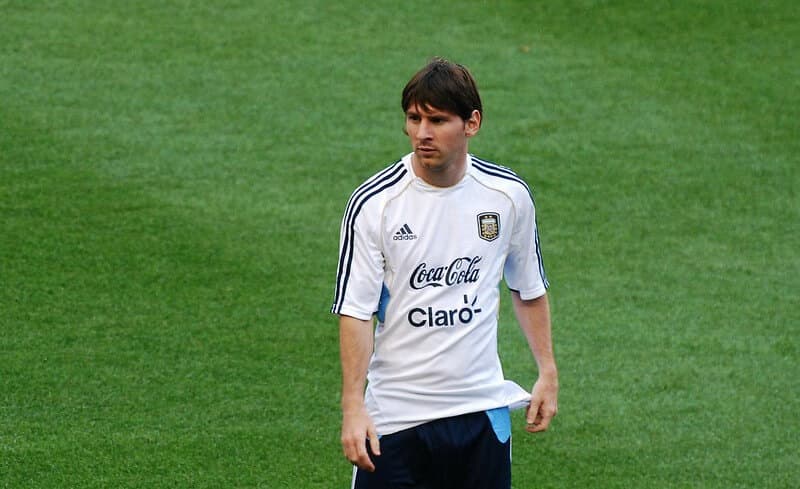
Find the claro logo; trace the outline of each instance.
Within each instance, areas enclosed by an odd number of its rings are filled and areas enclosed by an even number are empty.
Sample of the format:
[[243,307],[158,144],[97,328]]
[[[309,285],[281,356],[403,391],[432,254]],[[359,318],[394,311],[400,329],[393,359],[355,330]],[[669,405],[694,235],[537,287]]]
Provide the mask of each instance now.
[[412,289],[418,290],[428,287],[434,287],[453,286],[465,283],[473,283],[478,281],[480,270],[478,266],[482,258],[479,255],[474,257],[460,257],[453,260],[449,265],[445,266],[430,267],[426,262],[420,263],[414,270],[411,275],[409,283]]
[[482,311],[481,307],[476,307],[477,297],[470,301],[467,295],[463,295],[463,306],[451,308],[435,309],[431,307],[423,308],[414,308],[409,311],[407,315],[407,320],[413,327],[418,328],[425,326],[430,327],[453,327],[461,325],[465,326],[471,323],[478,313]]

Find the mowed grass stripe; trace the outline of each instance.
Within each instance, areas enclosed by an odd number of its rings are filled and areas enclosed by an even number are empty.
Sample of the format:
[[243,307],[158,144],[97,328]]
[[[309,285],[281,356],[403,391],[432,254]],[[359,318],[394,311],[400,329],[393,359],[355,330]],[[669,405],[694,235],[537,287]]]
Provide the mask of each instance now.
[[[289,407],[310,403],[330,404],[336,378],[321,381],[330,388],[324,393],[312,386],[326,375],[306,367],[306,354],[296,347],[306,342],[328,345],[329,358],[335,358],[332,338],[322,341],[314,336],[327,332],[293,317],[279,305],[281,285],[273,280],[268,266],[237,254],[236,225],[205,222],[206,217],[154,199],[152,182],[103,178],[70,160],[75,149],[61,140],[46,143],[55,148],[48,161],[31,162],[19,142],[26,138],[12,133],[10,121],[3,142],[4,170],[13,166],[2,186],[11,199],[4,200],[3,279],[3,350],[8,352],[3,368],[5,463],[8,486],[45,487],[119,480],[136,484],[158,479],[162,485],[201,478],[199,485],[220,480],[258,483],[276,462],[267,452],[287,438],[317,440],[319,427],[299,423]],[[228,466],[227,455],[242,463],[241,451],[249,452],[252,466],[262,465],[258,476]],[[214,458],[224,459],[204,475],[195,471]],[[302,388],[287,389],[287,384],[269,382],[280,377]],[[19,171],[29,164],[33,168],[45,165],[48,171]]]

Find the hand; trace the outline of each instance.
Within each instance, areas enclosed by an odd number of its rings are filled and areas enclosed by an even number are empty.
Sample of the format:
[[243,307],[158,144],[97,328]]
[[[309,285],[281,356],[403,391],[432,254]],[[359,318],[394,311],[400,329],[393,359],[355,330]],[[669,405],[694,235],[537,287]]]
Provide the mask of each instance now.
[[557,405],[558,383],[557,378],[545,378],[540,376],[533,387],[531,395],[531,402],[526,412],[527,423],[526,430],[531,433],[541,432],[547,430],[552,419],[557,413]]
[[341,441],[343,448],[345,457],[352,463],[362,469],[374,473],[375,467],[369,456],[366,445],[368,439],[371,451],[376,456],[380,456],[380,449],[379,442],[376,430],[371,418],[367,413],[365,408],[362,407],[351,411],[345,411],[343,415]]

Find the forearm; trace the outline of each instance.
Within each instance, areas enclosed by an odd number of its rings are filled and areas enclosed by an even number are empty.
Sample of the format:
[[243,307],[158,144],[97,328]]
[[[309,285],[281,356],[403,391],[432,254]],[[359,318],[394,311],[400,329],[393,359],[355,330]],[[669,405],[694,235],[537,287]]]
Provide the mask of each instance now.
[[374,456],[380,456],[380,446],[377,432],[364,404],[364,391],[369,362],[373,349],[373,338],[372,321],[362,320],[347,316],[340,316],[340,353],[342,369],[342,432],[341,441],[345,455],[352,463],[365,470],[372,472],[376,469],[366,449],[365,440],[369,443]]
[[512,292],[512,298],[514,310],[521,328],[530,348],[538,367],[540,377],[544,377],[557,381],[557,368],[553,350],[549,303],[547,295],[531,300],[522,300],[517,292]]
[[512,292],[512,298],[515,312],[521,328],[526,338],[539,370],[539,378],[533,385],[530,404],[526,412],[527,431],[533,433],[541,432],[547,430],[551,421],[558,411],[558,375],[553,351],[550,318],[549,303],[546,294],[534,300],[522,300],[517,292]]
[[357,410],[363,409],[364,395],[368,365],[373,349],[373,334],[371,321],[358,319],[348,316],[340,316],[340,355],[342,371],[342,411]]

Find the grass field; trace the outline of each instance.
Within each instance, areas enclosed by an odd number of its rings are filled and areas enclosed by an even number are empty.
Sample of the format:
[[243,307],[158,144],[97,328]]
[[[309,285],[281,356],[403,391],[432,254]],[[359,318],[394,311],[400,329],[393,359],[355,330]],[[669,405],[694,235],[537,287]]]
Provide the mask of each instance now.
[[[409,75],[435,54],[469,65],[479,81],[486,109],[483,129],[470,148],[476,155],[514,167],[534,187],[551,294],[556,350],[561,376],[560,413],[548,434],[526,436],[519,412],[514,416],[514,488],[800,488],[800,348],[800,12],[793,1],[371,2],[156,1],[120,2],[0,0],[0,488],[349,488],[350,469],[339,448],[339,374],[336,320],[328,313],[333,291],[340,217],[351,189],[407,151],[398,96]],[[505,301],[500,346],[508,377],[529,386],[536,370]]]

